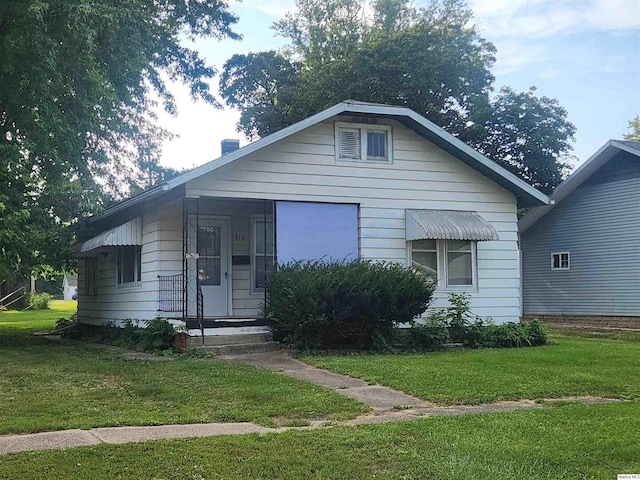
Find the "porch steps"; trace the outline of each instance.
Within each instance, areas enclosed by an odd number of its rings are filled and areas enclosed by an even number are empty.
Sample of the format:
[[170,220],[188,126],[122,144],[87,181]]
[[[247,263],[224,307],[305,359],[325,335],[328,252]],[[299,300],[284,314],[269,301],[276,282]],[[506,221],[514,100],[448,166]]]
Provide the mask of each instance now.
[[203,345],[203,337],[191,336],[188,340],[188,347],[211,352],[220,355],[259,353],[278,350],[280,347],[280,343],[271,341],[271,335],[266,333],[252,333],[248,334],[212,335],[205,335]]

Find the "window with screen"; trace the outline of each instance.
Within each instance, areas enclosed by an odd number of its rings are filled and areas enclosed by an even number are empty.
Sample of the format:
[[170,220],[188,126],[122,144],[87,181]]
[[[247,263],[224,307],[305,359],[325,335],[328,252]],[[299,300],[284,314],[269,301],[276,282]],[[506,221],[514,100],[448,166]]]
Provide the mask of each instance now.
[[125,246],[118,248],[117,259],[117,285],[123,285],[134,284],[141,281],[141,246]]

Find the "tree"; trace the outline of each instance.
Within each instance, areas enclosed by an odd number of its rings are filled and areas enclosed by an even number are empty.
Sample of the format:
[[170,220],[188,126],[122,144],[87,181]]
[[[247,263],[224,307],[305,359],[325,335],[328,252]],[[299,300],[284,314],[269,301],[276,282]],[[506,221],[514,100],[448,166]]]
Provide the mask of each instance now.
[[[481,36],[474,25],[472,12],[462,0],[435,0],[426,8],[416,9],[407,0],[372,0],[365,10],[360,0],[296,0],[296,10],[274,25],[275,32],[289,39],[290,43],[282,52],[270,56],[272,64],[295,65],[295,74],[287,78],[287,83],[296,85],[295,94],[280,95],[279,80],[271,75],[273,95],[268,102],[264,101],[259,86],[264,72],[236,69],[237,63],[249,63],[249,57],[236,56],[224,65],[222,95],[229,105],[243,112],[237,128],[256,136],[264,136],[346,99],[405,106],[419,113],[528,181],[548,192],[561,181],[565,174],[575,128],[567,119],[567,112],[555,100],[535,96],[535,90],[519,93],[507,88],[493,95],[494,75],[490,72],[495,62],[496,47]],[[257,125],[251,112],[257,104],[263,121]],[[243,101],[238,103],[231,94],[242,85]]]
[[623,139],[630,141],[640,142],[640,116],[637,116],[628,122],[628,126],[629,132],[623,135]]
[[295,110],[300,101],[296,94],[299,83],[299,66],[272,51],[255,54],[235,55],[226,62],[220,81],[220,94],[229,104],[242,111],[238,127],[247,137],[253,138],[266,135],[271,132],[285,127],[295,121]]
[[566,176],[570,170],[568,153],[571,149],[570,141],[575,133],[575,126],[566,120],[567,112],[555,99],[535,96],[536,87],[531,87],[529,91],[520,93],[504,86],[498,95],[490,100],[490,108],[486,111],[481,112],[477,119],[476,132],[477,137],[473,143],[480,152],[496,161],[514,174],[518,175],[535,187],[546,193],[550,193]]
[[184,34],[189,38],[204,36],[239,38],[229,27],[238,19],[229,12],[225,1],[143,0],[116,1],[110,0],[0,0],[0,176],[0,232],[3,253],[0,257],[0,281],[17,268],[21,271],[45,260],[44,248],[57,238],[54,247],[61,253],[45,259],[59,264],[69,257],[66,243],[71,237],[61,239],[62,232],[81,218],[104,204],[96,180],[116,197],[130,191],[131,185],[145,185],[145,172],[156,169],[160,141],[169,134],[156,124],[154,108],[159,104],[170,112],[175,111],[174,99],[167,88],[167,80],[182,81],[190,87],[192,96],[217,105],[207,82],[215,73],[194,51],[180,44],[179,37]]

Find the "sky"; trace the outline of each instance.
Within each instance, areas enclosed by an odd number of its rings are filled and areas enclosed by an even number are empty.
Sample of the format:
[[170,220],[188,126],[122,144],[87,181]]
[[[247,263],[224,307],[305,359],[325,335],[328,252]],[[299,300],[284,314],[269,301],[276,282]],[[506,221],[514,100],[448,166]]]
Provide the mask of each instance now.
[[[577,128],[573,154],[577,157],[576,166],[593,154],[609,139],[620,139],[628,130],[628,121],[640,113],[640,0],[468,0],[481,34],[497,47],[497,60],[492,71],[496,78],[495,90],[507,85],[522,92],[535,85],[538,95],[557,99],[568,112],[568,118]],[[185,87],[175,84],[170,88],[176,97],[178,113],[175,117],[159,113],[160,124],[177,136],[164,144],[161,164],[181,170],[200,165],[220,156],[220,141],[226,138],[238,138],[242,147],[249,142],[236,129],[239,113],[228,108],[218,109],[204,103],[191,100]],[[244,37],[241,41],[201,39],[189,45],[197,50],[208,64],[221,71],[225,61],[234,54],[279,49],[285,45],[285,39],[275,36],[270,26],[293,8],[293,0],[245,0],[241,3],[232,0],[229,8],[241,18],[234,29]],[[213,92],[217,92],[217,77],[212,83]],[[425,2],[414,1],[418,6]]]

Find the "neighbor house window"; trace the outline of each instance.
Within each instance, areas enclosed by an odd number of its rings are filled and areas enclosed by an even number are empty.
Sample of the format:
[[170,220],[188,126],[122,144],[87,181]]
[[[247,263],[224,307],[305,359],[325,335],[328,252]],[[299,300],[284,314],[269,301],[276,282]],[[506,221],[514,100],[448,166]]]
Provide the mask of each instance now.
[[119,247],[117,255],[117,284],[120,285],[132,284],[141,281],[141,246],[127,246],[123,247]]
[[476,271],[475,242],[471,241],[425,239],[410,241],[410,258],[412,267],[418,269],[434,280],[439,288],[445,289],[449,287],[455,289],[466,287],[474,287],[476,283]]
[[98,275],[98,262],[97,258],[85,258],[85,292],[88,297],[94,297],[98,295],[97,281]]
[[561,252],[557,253],[551,253],[551,270],[570,270],[570,252]]
[[340,161],[357,161],[380,162],[386,163],[391,161],[391,127],[386,125],[372,125],[344,123],[336,122],[336,159]]
[[266,275],[274,269],[274,234],[273,221],[269,218],[266,219],[262,216],[257,216],[253,218],[252,253],[252,291],[263,291],[265,287]]

